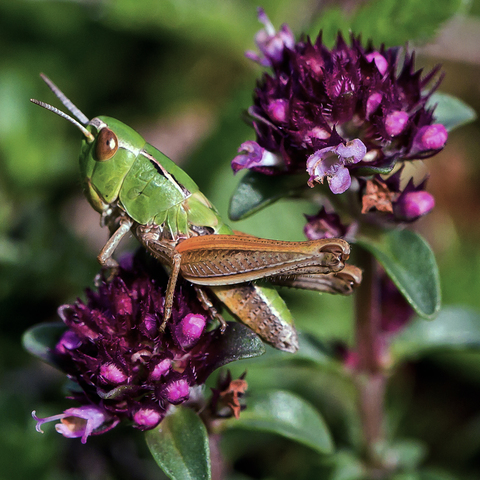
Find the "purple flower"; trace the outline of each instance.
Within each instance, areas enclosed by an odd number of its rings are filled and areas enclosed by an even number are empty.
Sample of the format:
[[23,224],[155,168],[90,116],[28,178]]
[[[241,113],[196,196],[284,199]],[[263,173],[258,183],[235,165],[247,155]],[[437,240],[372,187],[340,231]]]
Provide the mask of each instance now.
[[366,154],[366,148],[362,141],[358,139],[354,139],[345,145],[341,143],[334,147],[327,147],[319,150],[312,155],[307,160],[307,172],[311,175],[308,184],[312,188],[315,182],[323,183],[324,179],[327,178],[332,193],[336,194],[340,194],[346,191],[351,185],[351,179],[349,171],[345,165],[359,163]]
[[260,22],[264,24],[265,28],[259,31],[255,37],[255,41],[263,57],[258,55],[252,51],[245,52],[246,57],[264,66],[268,67],[280,62],[283,57],[285,48],[289,49],[293,48],[295,41],[293,34],[286,24],[282,25],[278,33],[262,8],[258,8],[258,18]]
[[245,168],[274,167],[281,165],[282,161],[281,157],[278,155],[268,151],[260,146],[257,142],[251,141],[243,142],[237,152],[241,153],[232,160],[232,167],[235,173],[240,170]]
[[262,9],[259,17],[265,28],[257,37],[257,43],[264,58],[251,54],[247,55],[272,69],[264,74],[255,91],[253,105],[248,109],[256,135],[256,140],[241,145],[241,154],[233,159],[232,166],[235,171],[245,168],[269,175],[298,173],[307,170],[310,176],[307,184],[322,183],[327,179],[331,192],[338,194],[345,193],[351,186],[353,177],[366,179],[377,171],[387,172],[393,170],[396,164],[432,156],[444,147],[448,133],[443,125],[433,124],[433,107],[427,107],[427,101],[438,85],[441,78],[430,85],[439,72],[438,66],[422,78],[421,71],[414,68],[414,54],[408,52],[402,57],[400,48],[375,48],[370,44],[366,47],[352,34],[349,45],[340,34],[333,49],[324,46],[321,33],[313,44],[308,37],[294,43],[290,30],[285,26],[277,33]]
[[114,417],[104,410],[101,406],[89,405],[85,405],[77,408],[70,408],[64,411],[64,413],[44,418],[40,418],[36,416],[36,411],[32,412],[32,417],[37,421],[36,430],[43,434],[41,427],[44,423],[59,420],[61,421],[55,427],[57,432],[68,438],[81,438],[82,443],[86,443],[88,436],[95,434],[101,429],[100,434],[116,426],[120,419]]
[[58,342],[54,350],[55,362],[80,388],[73,391],[71,397],[80,403],[80,407],[67,409],[64,413],[43,419],[33,416],[37,421],[37,431],[47,421],[60,420],[56,427],[57,431],[68,438],[81,437],[84,444],[89,435],[103,432],[112,428],[124,419],[132,421],[134,427],[144,430],[154,428],[164,417],[171,405],[177,405],[189,399],[192,388],[200,384],[208,375],[211,362],[217,362],[222,353],[215,350],[213,339],[215,332],[206,332],[208,317],[193,288],[182,281],[177,286],[171,319],[164,333],[159,328],[162,323],[167,277],[156,263],[150,266],[139,257],[129,261],[121,261],[119,272],[111,281],[101,280],[96,291],[86,290],[87,302],[78,300],[73,304],[59,307],[59,315],[68,328]]

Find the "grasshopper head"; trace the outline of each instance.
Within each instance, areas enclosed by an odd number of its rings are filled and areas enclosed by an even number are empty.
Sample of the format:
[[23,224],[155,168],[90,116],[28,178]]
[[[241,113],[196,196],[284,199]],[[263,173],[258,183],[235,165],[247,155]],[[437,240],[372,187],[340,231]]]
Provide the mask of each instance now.
[[82,146],[80,154],[80,171],[85,193],[89,201],[96,210],[100,212],[104,211],[108,206],[117,201],[123,182],[140,151],[145,144],[145,140],[135,131],[123,123],[115,119],[103,116],[99,116],[89,121],[86,128],[93,134],[93,141],[86,137],[82,142]]
[[138,154],[145,144],[145,140],[135,131],[118,120],[103,116],[96,117],[90,120],[67,98],[49,78],[42,74],[42,78],[57,97],[76,119],[48,104],[32,99],[32,102],[50,110],[74,124],[84,135],[80,155],[80,173],[86,197],[95,210],[101,213],[105,211],[117,201],[123,182]]

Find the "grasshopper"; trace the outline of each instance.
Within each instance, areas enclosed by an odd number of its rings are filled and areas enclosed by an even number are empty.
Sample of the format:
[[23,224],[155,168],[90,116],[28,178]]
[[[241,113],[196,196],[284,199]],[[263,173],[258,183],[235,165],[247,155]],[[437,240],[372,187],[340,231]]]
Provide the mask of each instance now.
[[268,240],[235,232],[225,224],[217,211],[187,174],[165,155],[144,140],[137,132],[118,120],[101,115],[90,120],[71,102],[49,78],[42,74],[42,78],[56,96],[75,118],[46,103],[33,99],[32,102],[61,116],[76,126],[84,134],[80,155],[80,168],[82,185],[89,203],[101,216],[101,225],[109,228],[110,237],[98,256],[99,263],[115,272],[118,264],[112,255],[124,236],[131,232],[152,255],[170,270],[161,328],[164,329],[171,315],[176,283],[179,275],[196,286],[198,295],[206,309],[221,322],[223,329],[226,324],[216,311],[205,289],[209,290],[241,321],[258,334],[264,341],[281,350],[295,352],[298,348],[298,339],[291,315],[284,302],[273,287],[251,282],[261,279],[268,279],[278,284],[324,292],[348,294],[361,282],[361,270],[345,263],[350,253],[349,243],[341,239],[294,242]]

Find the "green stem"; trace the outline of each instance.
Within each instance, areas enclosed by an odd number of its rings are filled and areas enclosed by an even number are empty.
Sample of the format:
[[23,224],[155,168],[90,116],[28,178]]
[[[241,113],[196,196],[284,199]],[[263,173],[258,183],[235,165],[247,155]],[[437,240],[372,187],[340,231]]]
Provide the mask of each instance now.
[[380,287],[378,271],[378,265],[374,257],[368,251],[361,251],[361,258],[363,273],[363,280],[356,294],[356,349],[358,356],[358,361],[356,377],[359,396],[359,406],[362,424],[364,447],[367,462],[372,471],[376,471],[374,478],[383,478],[382,468],[375,447],[384,440],[384,401],[386,382],[386,376],[382,367],[382,347],[380,297]]

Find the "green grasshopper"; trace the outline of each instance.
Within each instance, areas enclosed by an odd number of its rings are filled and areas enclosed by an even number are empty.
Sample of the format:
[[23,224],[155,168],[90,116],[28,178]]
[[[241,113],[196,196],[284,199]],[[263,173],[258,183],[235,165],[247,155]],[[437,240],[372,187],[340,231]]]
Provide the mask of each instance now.
[[85,194],[92,207],[101,214],[101,225],[109,228],[111,236],[97,257],[100,264],[115,271],[119,266],[112,255],[123,237],[131,232],[150,253],[170,270],[161,329],[164,329],[171,315],[176,283],[179,275],[196,286],[198,295],[206,309],[221,322],[223,329],[226,324],[216,311],[205,288],[211,291],[232,313],[253,330],[265,341],[280,350],[295,352],[298,348],[298,341],[291,314],[273,286],[253,284],[252,280],[269,279],[274,283],[324,292],[348,294],[362,281],[360,269],[345,263],[350,251],[349,244],[341,239],[294,242],[268,240],[235,232],[223,222],[217,211],[187,174],[162,153],[144,140],[137,132],[118,120],[101,115],[90,120],[67,98],[49,78],[42,74],[42,78],[60,101],[76,119],[46,103],[33,99],[31,101],[63,117],[79,128],[83,135],[80,157],[81,178]]

